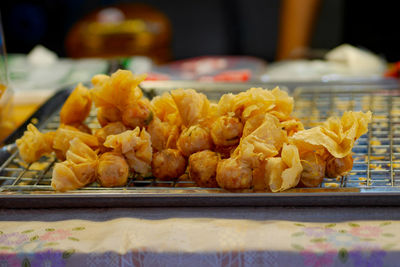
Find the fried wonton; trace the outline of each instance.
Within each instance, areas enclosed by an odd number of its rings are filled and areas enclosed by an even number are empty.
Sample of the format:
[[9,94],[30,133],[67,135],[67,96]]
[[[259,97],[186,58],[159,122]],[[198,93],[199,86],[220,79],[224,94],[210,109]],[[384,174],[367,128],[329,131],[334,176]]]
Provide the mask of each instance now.
[[95,181],[96,177],[96,172],[98,161],[97,154],[88,146],[78,138],[75,138],[70,141],[70,145],[69,149],[66,154],[66,161],[60,163],[56,163],[53,171],[51,185],[55,190],[60,191],[64,191],[73,190],[84,186]]
[[199,93],[192,89],[177,89],[171,91],[171,95],[179,111],[180,116],[182,120],[183,125],[187,127],[194,125],[199,124],[207,118],[210,108],[210,103],[205,94]]
[[330,118],[322,125],[310,129],[297,132],[290,138],[291,142],[296,145],[301,153],[303,153],[324,148],[335,158],[343,158],[350,154],[356,140],[368,130],[368,124],[371,120],[371,113],[369,110],[367,113],[359,112],[349,111],[344,113],[341,119],[337,118]]
[[52,135],[46,135],[40,132],[33,124],[28,124],[27,129],[22,137],[16,140],[16,144],[18,148],[21,158],[27,163],[31,163],[40,159],[44,155],[48,154],[52,152]]
[[292,145],[284,144],[281,153],[281,157],[267,159],[267,162],[265,166],[265,182],[269,187],[272,192],[276,192],[283,191],[296,186],[299,182],[301,173],[303,169],[301,164],[298,150],[296,146]]
[[61,109],[60,114],[60,123],[67,124],[79,123],[77,124],[83,123],[83,122],[89,114],[92,106],[92,102],[90,92],[88,88],[79,83],[67,99]]
[[138,99],[142,98],[143,94],[141,90],[138,86],[140,82],[141,82],[145,79],[146,75],[134,75],[131,71],[125,70],[118,70],[110,76],[104,75],[95,75],[92,79],[92,83],[94,87],[91,92],[92,92],[92,97],[96,107],[108,107],[112,106],[116,107],[122,111],[128,106],[135,103]]
[[233,154],[233,157],[237,157],[249,163],[253,168],[258,166],[258,164],[266,158],[278,155],[284,143],[287,142],[286,132],[282,130],[279,120],[275,116],[268,114],[260,114],[247,121],[244,128],[243,137],[241,140],[239,145]]
[[75,138],[79,138],[85,144],[92,148],[98,148],[99,144],[97,137],[86,133],[82,132],[75,128],[70,126],[65,125],[58,128],[54,136],[53,144],[53,148],[55,151],[58,158],[62,160],[65,159],[66,153],[70,146],[70,141]]
[[248,90],[237,95],[229,94],[222,96],[218,104],[218,110],[220,115],[225,115],[232,112],[233,113],[244,122],[248,119],[258,114],[264,114],[268,112],[272,114],[281,120],[286,120],[290,115],[293,109],[293,98],[288,96],[288,94],[277,87],[272,90],[268,90],[260,88],[251,88]]
[[107,137],[104,143],[105,147],[113,148],[117,152],[122,153],[127,159],[129,165],[131,169],[140,174],[144,176],[148,176],[151,172],[151,164],[153,151],[152,150],[151,142],[151,138],[147,131],[143,128],[142,130],[138,127],[133,130],[129,130],[119,134],[115,135],[111,135]]

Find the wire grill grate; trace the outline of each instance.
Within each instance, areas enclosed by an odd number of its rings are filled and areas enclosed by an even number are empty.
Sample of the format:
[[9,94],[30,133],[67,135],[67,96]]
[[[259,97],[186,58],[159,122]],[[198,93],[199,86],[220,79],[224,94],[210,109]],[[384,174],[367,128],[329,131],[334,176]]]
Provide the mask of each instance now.
[[[373,114],[373,119],[368,132],[358,140],[353,150],[354,166],[349,175],[339,179],[333,178],[325,178],[320,188],[367,188],[378,187],[383,188],[400,186],[400,91],[392,90],[381,90],[365,88],[344,87],[338,88],[311,87],[307,88],[299,88],[294,92],[295,104],[295,114],[308,128],[316,125],[330,116],[340,116],[346,110],[364,111],[371,110]],[[27,165],[20,160],[18,153],[14,152],[0,167],[0,191],[7,192],[27,193],[37,191],[52,191],[51,182],[52,168],[57,161],[55,157],[43,157],[39,162]],[[113,192],[132,190],[177,189],[189,192],[194,189],[209,192],[210,189],[196,187],[195,183],[191,181],[158,181],[152,178],[133,177],[130,177],[126,186],[117,188],[112,188]],[[59,125],[59,117],[57,112],[47,122],[41,130],[45,132],[57,129]],[[109,191],[109,188],[100,187],[96,182],[84,188],[77,192]],[[93,112],[88,119],[88,124],[92,129],[98,126]]]

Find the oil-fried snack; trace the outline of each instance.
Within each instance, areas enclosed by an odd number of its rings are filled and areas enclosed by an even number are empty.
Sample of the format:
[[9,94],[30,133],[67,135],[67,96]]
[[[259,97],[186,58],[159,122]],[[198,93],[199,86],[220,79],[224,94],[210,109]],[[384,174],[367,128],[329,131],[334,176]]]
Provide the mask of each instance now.
[[293,109],[293,98],[288,96],[287,92],[281,91],[278,87],[272,90],[267,90],[260,88],[251,88],[245,92],[240,93],[236,95],[228,94],[222,96],[218,104],[218,113],[221,115],[225,115],[232,112],[236,116],[245,122],[254,115],[267,113],[268,112],[272,114],[282,121],[288,119]]
[[327,177],[335,178],[339,176],[343,176],[345,175],[352,170],[353,164],[353,158],[351,154],[349,154],[343,158],[335,158],[332,156],[329,157],[326,162],[326,171],[325,173]]
[[126,158],[131,169],[140,174],[144,176],[148,176],[151,172],[152,150],[151,142],[151,138],[147,131],[143,128],[141,131],[139,127],[137,127],[133,130],[129,130],[119,134],[115,135],[111,135],[107,137],[104,143],[105,147],[113,148],[115,152],[122,153]]
[[70,141],[75,138],[79,138],[85,144],[92,148],[98,148],[99,144],[97,137],[80,131],[72,126],[64,125],[58,128],[54,136],[53,143],[53,148],[56,154],[59,159],[64,160],[67,152],[70,146]]
[[107,107],[99,107],[97,110],[97,117],[98,121],[102,127],[106,126],[108,124],[113,122],[117,122],[122,121],[122,116],[121,112],[117,107],[109,106]]
[[171,91],[171,95],[177,107],[184,126],[189,127],[193,125],[199,124],[207,118],[209,114],[210,108],[210,103],[205,94],[199,93],[192,89],[177,89]]
[[292,145],[284,144],[281,153],[281,157],[267,159],[267,163],[265,167],[265,182],[269,187],[272,192],[276,192],[283,191],[296,186],[300,180],[300,175],[303,169],[301,164],[298,150],[296,146]]
[[142,127],[140,128],[147,126],[153,119],[153,112],[151,111],[150,102],[148,99],[143,98],[138,100],[133,104],[125,107],[125,108],[122,112],[122,121],[126,126],[131,128],[133,129],[137,127]]
[[92,102],[90,92],[88,88],[79,83],[67,99],[61,109],[60,114],[60,123],[69,125],[75,123],[79,123],[77,124],[83,123],[89,114],[92,106]]
[[101,185],[105,187],[110,187],[121,186],[126,185],[129,174],[129,166],[125,159],[121,154],[114,152],[106,152],[100,156],[97,171],[98,174],[97,179]]
[[91,128],[86,125],[87,124],[81,123],[72,123],[67,126],[71,126],[82,132],[90,134],[92,134],[92,132]]
[[238,144],[242,135],[243,129],[243,125],[238,118],[232,116],[224,115],[216,119],[212,125],[210,133],[213,141],[215,145],[222,146],[230,146]]
[[310,151],[301,155],[301,162],[303,169],[301,173],[300,181],[304,186],[309,187],[314,187],[319,185],[322,181],[325,176],[326,162],[319,154],[314,151]]
[[281,127],[287,132],[287,136],[289,137],[294,135],[297,132],[304,130],[304,126],[302,122],[297,119],[288,119],[290,120],[282,121],[281,123]]
[[218,187],[216,179],[216,171],[217,167],[220,157],[218,153],[209,150],[205,150],[193,154],[189,157],[188,162],[189,175],[192,180],[196,182],[198,186],[205,187]]
[[155,117],[159,118],[162,122],[166,122],[172,125],[179,127],[182,125],[182,121],[176,104],[170,93],[166,92],[161,95],[162,96],[157,96],[152,99],[150,104],[155,114]]
[[27,129],[22,137],[16,140],[16,144],[18,148],[21,158],[27,163],[31,163],[40,159],[44,155],[49,154],[53,151],[51,144],[52,140],[51,135],[46,135],[40,132],[33,124],[28,124]]
[[229,158],[233,154],[237,147],[237,145],[232,145],[234,146],[214,146],[216,147],[212,150],[214,151],[218,153],[219,153],[220,157],[223,159]]
[[350,154],[356,140],[368,130],[368,124],[371,120],[371,112],[369,111],[366,113],[349,111],[344,113],[341,119],[335,118],[330,118],[322,125],[306,130],[298,132],[291,137],[290,138],[291,142],[297,146],[301,154],[310,151],[325,149],[335,158],[343,158]]
[[98,139],[99,143],[102,144],[104,143],[107,137],[107,136],[119,134],[124,132],[127,130],[128,130],[123,123],[118,121],[119,122],[114,122],[110,123],[105,126],[101,128],[96,130],[94,134]]
[[212,149],[213,145],[212,139],[210,133],[208,129],[199,125],[193,125],[188,128],[184,129],[181,133],[177,141],[177,148],[181,151],[183,155],[187,157],[196,152],[204,150],[208,150]]
[[[244,129],[243,136],[238,147],[236,149],[232,156],[239,158],[249,164],[253,168],[257,167],[265,158],[272,157],[278,155],[284,143],[287,142],[286,132],[282,130],[279,120],[275,116],[268,114],[260,114],[249,119],[246,123]],[[249,131],[245,130],[250,128],[255,130]],[[246,136],[247,132],[252,132]],[[248,126],[250,125],[256,125],[254,126]]]
[[63,162],[55,164],[53,171],[51,185],[56,191],[65,191],[77,189],[82,187],[95,181],[96,177],[96,172],[98,161],[97,154],[88,146],[78,138],[75,138],[70,141],[70,145],[69,149],[66,154],[67,160]]
[[161,121],[157,116],[152,121],[147,128],[148,133],[150,134],[151,138],[152,145],[154,150],[159,151],[169,148],[177,148],[176,144],[178,139],[180,135],[180,131],[178,126],[172,124],[166,121],[166,122]]
[[140,82],[141,82],[145,79],[146,75],[135,75],[131,72],[126,70],[118,70],[109,77],[109,76],[101,74],[102,75],[95,75],[92,79],[92,83],[95,87],[91,90],[92,94],[92,98],[94,102],[96,107],[115,107],[122,111],[128,106],[135,104],[136,101],[142,98],[143,94],[141,90],[138,86]]
[[216,176],[216,180],[219,186],[220,187],[226,189],[247,189],[251,187],[252,183],[252,170],[251,166],[237,158],[230,158],[224,159],[219,161],[217,167]]
[[164,150],[154,153],[152,163],[152,170],[153,176],[160,180],[170,180],[175,179],[179,177],[185,173],[186,167],[186,160],[179,150],[175,149],[164,149]]

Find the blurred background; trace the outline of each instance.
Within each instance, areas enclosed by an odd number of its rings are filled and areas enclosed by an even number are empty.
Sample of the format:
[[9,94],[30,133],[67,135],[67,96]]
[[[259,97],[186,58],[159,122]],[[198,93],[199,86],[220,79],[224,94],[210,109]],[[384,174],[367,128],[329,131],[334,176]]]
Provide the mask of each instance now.
[[[205,55],[242,55],[255,56],[270,61],[277,59],[280,21],[283,1],[277,0],[193,0],[189,1],[177,0],[153,0],[131,1],[96,0],[59,0],[55,1],[45,0],[28,1],[16,0],[1,0],[0,6],[3,17],[3,26],[8,53],[28,53],[35,45],[40,44],[62,56],[84,56],[67,47],[73,40],[68,43],[69,34],[75,25],[100,8],[122,4],[143,3],[155,9],[141,11],[141,18],[167,28],[169,22],[171,31],[163,29],[165,35],[160,42],[170,43],[170,51],[158,51],[161,62]],[[399,60],[399,49],[400,35],[395,32],[398,27],[398,11],[395,7],[396,1],[362,1],[322,0],[310,2],[319,2],[310,35],[309,46],[315,49],[331,49],[343,43],[364,47],[380,55],[384,55],[389,62]],[[109,11],[109,17],[118,19],[118,12]],[[135,16],[129,9],[125,7],[125,11]],[[309,1],[298,1],[304,6]]]
[[[0,81],[0,127],[10,130],[2,130],[4,136],[22,122],[58,89],[81,82],[89,82],[92,76],[99,73],[109,73],[124,67],[136,73],[147,73],[147,82],[159,81],[158,86],[164,86],[166,80],[269,83],[293,88],[303,82],[352,82],[381,83],[389,77],[400,77],[400,35],[398,31],[398,12],[396,1],[292,0],[148,0],[134,1],[95,0],[1,0],[0,4],[1,18],[4,35],[0,40],[6,44],[8,55],[8,66],[0,60],[1,73],[9,72]],[[14,96],[13,116],[8,110],[9,96]],[[6,120],[13,123],[5,125]]]

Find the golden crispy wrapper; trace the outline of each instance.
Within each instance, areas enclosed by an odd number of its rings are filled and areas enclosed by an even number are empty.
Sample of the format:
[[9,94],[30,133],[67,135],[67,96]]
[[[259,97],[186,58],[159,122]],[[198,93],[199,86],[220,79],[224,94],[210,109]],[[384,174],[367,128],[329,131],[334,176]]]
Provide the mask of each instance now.
[[295,133],[290,139],[291,142],[297,146],[301,154],[309,151],[318,150],[325,148],[330,154],[336,158],[342,158],[350,154],[356,140],[368,130],[368,124],[371,120],[371,112],[369,111],[366,113],[349,111],[344,113],[341,119],[335,118],[329,118],[323,125]]

